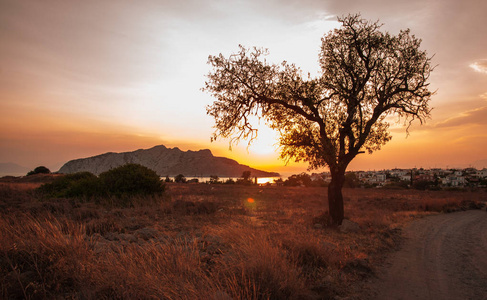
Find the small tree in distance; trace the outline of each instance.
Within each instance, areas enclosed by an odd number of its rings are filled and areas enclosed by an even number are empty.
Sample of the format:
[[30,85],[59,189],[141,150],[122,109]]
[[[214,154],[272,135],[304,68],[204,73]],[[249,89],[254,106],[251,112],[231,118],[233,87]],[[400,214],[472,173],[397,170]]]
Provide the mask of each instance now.
[[250,51],[240,45],[240,51],[227,58],[222,55],[210,56],[208,62],[213,68],[203,89],[213,95],[217,100],[207,108],[207,113],[215,118],[216,130],[212,140],[218,137],[231,138],[231,142],[241,139],[250,139],[249,143],[258,135],[249,120],[251,116],[263,118],[268,126],[280,133],[279,141],[282,159],[308,162],[310,169],[328,166],[332,177],[328,190],[329,211],[333,224],[340,225],[344,217],[342,189],[345,179],[345,171],[352,160],[360,153],[377,151],[391,139],[386,116],[395,115],[408,126],[417,118],[422,124],[430,115],[429,101],[431,97],[428,80],[432,70],[431,59],[425,52],[419,49],[421,41],[407,30],[401,31],[396,36],[380,31],[381,24],[362,19],[359,15],[350,15],[339,19],[341,27],[330,32],[323,37],[319,61],[322,72],[319,78],[305,77],[296,65],[285,62],[279,65],[267,63],[263,56],[267,55],[267,50],[256,48]]
[[243,171],[242,176],[241,176],[244,181],[250,181],[251,173],[251,171]]
[[237,183],[239,184],[243,184],[248,185],[252,184],[251,175],[251,171],[243,171],[241,177],[242,178],[237,179]]
[[178,183],[186,183],[186,179],[184,175],[182,174],[178,174],[174,179],[175,182]]
[[211,175],[210,178],[210,184],[215,184],[220,183],[219,181],[219,177],[216,175]]

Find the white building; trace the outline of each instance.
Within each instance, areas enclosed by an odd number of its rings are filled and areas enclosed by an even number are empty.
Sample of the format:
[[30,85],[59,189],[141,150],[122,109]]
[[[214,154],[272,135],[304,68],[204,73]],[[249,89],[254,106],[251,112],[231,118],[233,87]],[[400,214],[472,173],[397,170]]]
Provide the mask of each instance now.
[[466,182],[466,180],[464,177],[460,176],[448,176],[442,179],[442,184],[445,185],[455,187],[461,187],[465,186]]
[[487,178],[487,168],[483,168],[485,169],[479,170],[477,172],[477,176],[480,178]]
[[411,179],[411,175],[401,175],[403,176],[399,176],[399,179],[402,181],[410,181]]

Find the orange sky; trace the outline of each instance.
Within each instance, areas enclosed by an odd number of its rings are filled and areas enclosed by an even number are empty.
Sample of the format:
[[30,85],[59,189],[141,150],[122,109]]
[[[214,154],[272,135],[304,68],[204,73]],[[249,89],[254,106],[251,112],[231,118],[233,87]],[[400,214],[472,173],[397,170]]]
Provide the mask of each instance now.
[[186,150],[211,149],[215,155],[233,158],[244,164],[287,174],[306,170],[306,164],[284,166],[277,158],[272,131],[263,130],[261,137],[247,149],[245,140],[229,152],[228,141],[210,142],[213,120],[207,116],[205,106],[212,103],[211,97],[201,91],[209,68],[206,63],[208,55],[222,53],[227,55],[238,50],[238,44],[270,48],[269,60],[294,62],[306,72],[317,73],[319,67],[317,62],[321,36],[337,26],[336,15],[360,12],[364,18],[382,21],[384,30],[394,33],[407,28],[423,40],[422,48],[434,56],[434,63],[438,65],[431,78],[431,90],[438,90],[431,103],[434,108],[431,119],[424,125],[414,124],[407,139],[403,127],[395,124],[392,129],[393,139],[382,150],[371,155],[362,154],[351,164],[350,169],[379,169],[399,167],[487,167],[487,94],[487,5],[485,1],[468,0],[462,1],[413,0],[406,2],[378,0],[366,1],[298,0],[272,1],[155,1],[71,1],[51,0],[43,1],[1,0],[0,5],[0,156],[0,163],[12,162],[31,168],[42,164],[56,171],[67,160],[111,152],[131,151],[161,144]]

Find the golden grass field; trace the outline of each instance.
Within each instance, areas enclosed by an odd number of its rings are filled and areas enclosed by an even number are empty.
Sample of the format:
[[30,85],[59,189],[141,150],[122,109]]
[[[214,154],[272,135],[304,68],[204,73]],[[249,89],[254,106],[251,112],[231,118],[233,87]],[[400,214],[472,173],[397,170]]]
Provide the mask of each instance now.
[[359,189],[344,189],[346,218],[361,225],[357,232],[345,232],[326,226],[326,188],[244,186],[240,185],[167,184],[165,195],[148,202],[140,199],[141,204],[131,208],[112,208],[75,200],[59,199],[40,201],[33,189],[40,183],[0,183],[0,298],[7,299],[273,299],[362,299],[368,296],[362,285],[374,275],[374,271],[387,253],[399,245],[401,227],[412,219],[431,214],[474,207],[487,201],[487,193],[483,191],[471,192]]

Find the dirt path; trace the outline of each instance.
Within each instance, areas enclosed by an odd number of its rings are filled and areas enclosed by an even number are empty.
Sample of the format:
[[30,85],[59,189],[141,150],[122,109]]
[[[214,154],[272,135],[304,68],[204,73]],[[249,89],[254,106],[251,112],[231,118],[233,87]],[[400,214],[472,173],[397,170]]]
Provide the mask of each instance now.
[[404,229],[406,240],[402,248],[386,260],[383,270],[379,272],[378,279],[372,283],[371,289],[377,293],[373,298],[378,299],[478,299],[483,300],[487,299],[487,215],[486,211],[474,210],[434,216],[415,221]]

